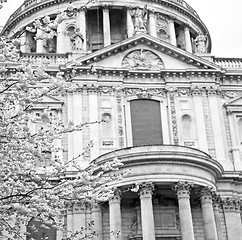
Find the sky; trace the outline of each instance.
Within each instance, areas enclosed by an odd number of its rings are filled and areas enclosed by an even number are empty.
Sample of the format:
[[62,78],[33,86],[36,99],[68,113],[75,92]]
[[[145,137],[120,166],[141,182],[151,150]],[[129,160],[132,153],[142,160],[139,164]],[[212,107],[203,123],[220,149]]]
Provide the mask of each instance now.
[[[204,23],[207,27],[210,33],[212,40],[212,55],[219,57],[230,57],[234,58],[238,57],[242,58],[242,0],[185,0],[189,5],[194,8]],[[8,0],[8,2],[3,4],[3,8],[0,11],[0,26],[4,25],[11,13],[12,13],[22,4],[24,0]]]

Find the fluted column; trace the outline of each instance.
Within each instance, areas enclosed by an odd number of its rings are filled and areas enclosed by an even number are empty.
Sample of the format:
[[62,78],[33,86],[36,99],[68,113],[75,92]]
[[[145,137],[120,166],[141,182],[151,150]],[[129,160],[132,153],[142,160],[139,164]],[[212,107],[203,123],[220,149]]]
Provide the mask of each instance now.
[[103,8],[103,26],[104,42],[104,47],[111,45],[111,40],[110,23],[109,10],[108,6],[105,5]]
[[87,8],[83,7],[80,10],[79,19],[80,33],[82,34],[83,38],[83,43],[82,48],[85,52],[87,49],[87,43],[86,39],[87,41],[86,32],[87,32],[86,25],[86,14]]
[[192,47],[191,40],[190,31],[188,26],[186,26],[184,27],[185,41],[185,47],[186,51],[192,53]]
[[217,232],[218,240],[222,240],[223,239],[221,223],[220,216],[221,204],[221,200],[220,195],[219,197],[218,195],[213,197],[213,205],[215,220]]
[[103,239],[103,235],[101,234],[103,234],[102,223],[102,214],[101,209],[99,204],[95,204],[92,208],[92,217],[93,225],[92,229],[96,236],[93,237],[93,240],[101,240]]
[[177,46],[176,36],[175,29],[174,21],[173,19],[169,19],[168,23],[169,33],[170,39],[170,43],[175,46]]
[[126,18],[127,26],[127,34],[128,38],[132,37],[134,33],[134,25],[132,19],[131,13],[132,9],[129,7],[128,6],[126,12],[127,16],[127,20]]
[[142,230],[142,234],[143,240],[155,240],[155,233],[154,218],[153,211],[152,198],[152,194],[154,187],[152,183],[148,182],[147,182],[139,185],[139,189],[141,208],[141,214]]
[[157,38],[157,29],[155,13],[154,11],[150,11],[149,14],[149,34],[152,36]]
[[121,198],[120,195],[120,191],[117,189],[115,189],[114,194],[109,200],[109,213],[110,231],[110,240],[118,240],[122,239],[121,228],[122,230],[121,217],[121,209],[120,202]]
[[204,224],[205,236],[206,240],[218,240],[216,226],[213,208],[212,201],[212,192],[211,188],[207,187],[206,187],[201,190],[201,203],[203,219]]
[[174,190],[176,191],[178,199],[179,211],[180,222],[181,226],[181,230],[182,240],[194,240],[194,234],[192,216],[191,212],[190,199],[190,191],[192,187],[189,183],[185,182],[179,182],[175,185]]
[[235,240],[240,240],[241,238],[241,218],[239,217],[238,216],[239,205],[237,199],[233,198],[225,198],[227,199],[223,200],[223,206],[225,218],[225,221],[227,229],[228,239]]

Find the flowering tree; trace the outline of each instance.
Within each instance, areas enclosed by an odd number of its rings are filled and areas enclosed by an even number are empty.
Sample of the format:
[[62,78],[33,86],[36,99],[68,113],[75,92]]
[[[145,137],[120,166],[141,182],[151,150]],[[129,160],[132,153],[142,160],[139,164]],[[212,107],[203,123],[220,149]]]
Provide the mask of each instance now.
[[[105,120],[98,121],[94,123],[84,123],[76,126],[72,124],[65,125],[57,116],[51,114],[50,109],[46,109],[38,116],[33,117],[31,113],[35,105],[41,101],[44,96],[62,96],[71,91],[75,91],[75,86],[71,83],[65,81],[60,71],[54,77],[48,73],[44,65],[34,69],[30,64],[23,61],[19,57],[19,49],[20,43],[18,39],[8,39],[0,36],[0,228],[1,234],[13,239],[21,239],[21,226],[26,225],[31,218],[33,218],[40,222],[46,227],[51,226],[57,228],[61,228],[64,226],[58,224],[57,218],[65,208],[65,205],[71,202],[85,202],[94,203],[105,200],[109,197],[112,191],[105,186],[108,181],[122,177],[124,173],[112,175],[106,173],[111,170],[117,170],[121,163],[115,159],[111,162],[107,163],[96,171],[98,166],[92,165],[87,169],[83,169],[76,161],[81,155],[77,156],[64,162],[60,158],[58,153],[60,149],[56,143],[63,135],[75,131],[80,131],[89,124],[97,124]],[[38,131],[31,130],[31,123],[38,123],[45,122],[48,118],[48,128],[41,127]],[[75,173],[69,177],[66,174],[70,166],[75,169]],[[48,167],[37,167],[40,161],[48,162]],[[91,148],[92,144],[90,142],[83,154]],[[71,236],[76,236],[76,233]]]

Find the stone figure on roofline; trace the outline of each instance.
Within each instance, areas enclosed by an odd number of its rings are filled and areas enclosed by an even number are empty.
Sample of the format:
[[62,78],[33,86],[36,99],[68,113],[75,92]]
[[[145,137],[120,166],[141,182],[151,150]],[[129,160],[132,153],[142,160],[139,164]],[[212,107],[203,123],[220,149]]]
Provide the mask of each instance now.
[[207,39],[207,35],[202,34],[202,32],[199,32],[198,36],[194,39],[193,40],[195,47],[195,52],[198,53],[206,53],[207,51],[207,43],[208,43]]
[[143,9],[138,6],[132,10],[131,15],[133,18],[134,27],[135,31],[140,30],[146,30],[147,16],[147,5],[145,5],[145,7]]

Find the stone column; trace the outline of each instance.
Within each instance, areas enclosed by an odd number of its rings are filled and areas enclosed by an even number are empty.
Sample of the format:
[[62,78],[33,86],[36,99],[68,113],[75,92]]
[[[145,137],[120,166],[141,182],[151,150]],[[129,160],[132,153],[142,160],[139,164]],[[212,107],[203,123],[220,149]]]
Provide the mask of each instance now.
[[20,41],[20,50],[22,53],[26,53],[27,51],[27,32],[25,31],[21,34]]
[[208,147],[206,130],[205,119],[204,115],[202,97],[203,91],[201,87],[195,86],[197,87],[193,87],[192,90],[193,100],[195,108],[194,109],[195,113],[197,130],[198,140],[198,145],[199,149],[207,153],[208,153]]
[[181,230],[182,240],[194,240],[194,234],[192,216],[191,212],[190,199],[190,191],[192,187],[189,183],[185,182],[178,182],[175,186],[174,188],[177,194],[178,199],[179,213],[181,228]]
[[176,35],[175,30],[174,19],[169,19],[168,23],[169,33],[170,39],[170,43],[175,46],[177,46]]
[[241,222],[241,218],[239,217],[238,216],[239,205],[237,199],[233,198],[226,198],[226,199],[222,201],[223,205],[223,208],[225,217],[225,221],[227,229],[228,239],[236,240],[240,240],[241,238],[241,227],[242,229]]
[[132,9],[131,7],[127,7],[126,13],[127,15],[127,20],[126,18],[127,26],[127,37],[129,38],[133,36],[134,32],[134,27],[131,14]]
[[102,212],[99,204],[95,204],[92,208],[92,219],[93,223],[92,232],[95,232],[96,237],[95,235],[93,238],[93,240],[101,240],[103,239],[103,235],[101,234],[103,234],[102,223]]
[[149,34],[152,36],[157,38],[157,29],[155,12],[153,11],[149,11]]
[[116,190],[115,188],[113,196],[109,199],[109,213],[110,231],[110,240],[118,240],[122,239],[122,235],[121,230],[122,230],[121,213],[121,208],[120,201],[121,199],[120,192],[117,188]]
[[86,14],[87,8],[83,7],[80,9],[79,18],[79,25],[80,31],[83,37],[83,43],[82,48],[85,52],[87,49],[87,43],[86,30],[87,32],[86,25]]
[[218,240],[216,226],[214,214],[213,210],[212,199],[212,192],[211,188],[207,187],[206,187],[201,190],[201,203],[203,219],[204,224],[205,236],[206,240]]
[[58,25],[57,30],[57,53],[64,53],[66,52],[65,43],[66,45],[65,29],[65,22],[62,22]]
[[216,226],[217,232],[218,240],[222,240],[223,239],[222,230],[220,216],[221,204],[221,200],[219,196],[214,196],[213,199],[213,204],[214,214]]
[[103,26],[104,42],[104,47],[111,45],[111,37],[110,26],[110,22],[109,11],[108,6],[105,5],[103,8]]
[[43,30],[37,29],[37,35],[36,33],[37,38],[36,43],[36,52],[39,53],[43,53],[45,52],[44,47],[43,41],[44,42],[41,38],[43,34],[42,31]]
[[188,26],[186,26],[184,27],[185,41],[185,47],[186,51],[192,53],[192,47],[191,40],[190,31]]
[[152,197],[152,193],[154,188],[153,183],[147,182],[145,182],[139,185],[139,189],[141,208],[141,214],[142,230],[142,234],[143,240],[155,240],[155,234],[154,217],[153,212]]

